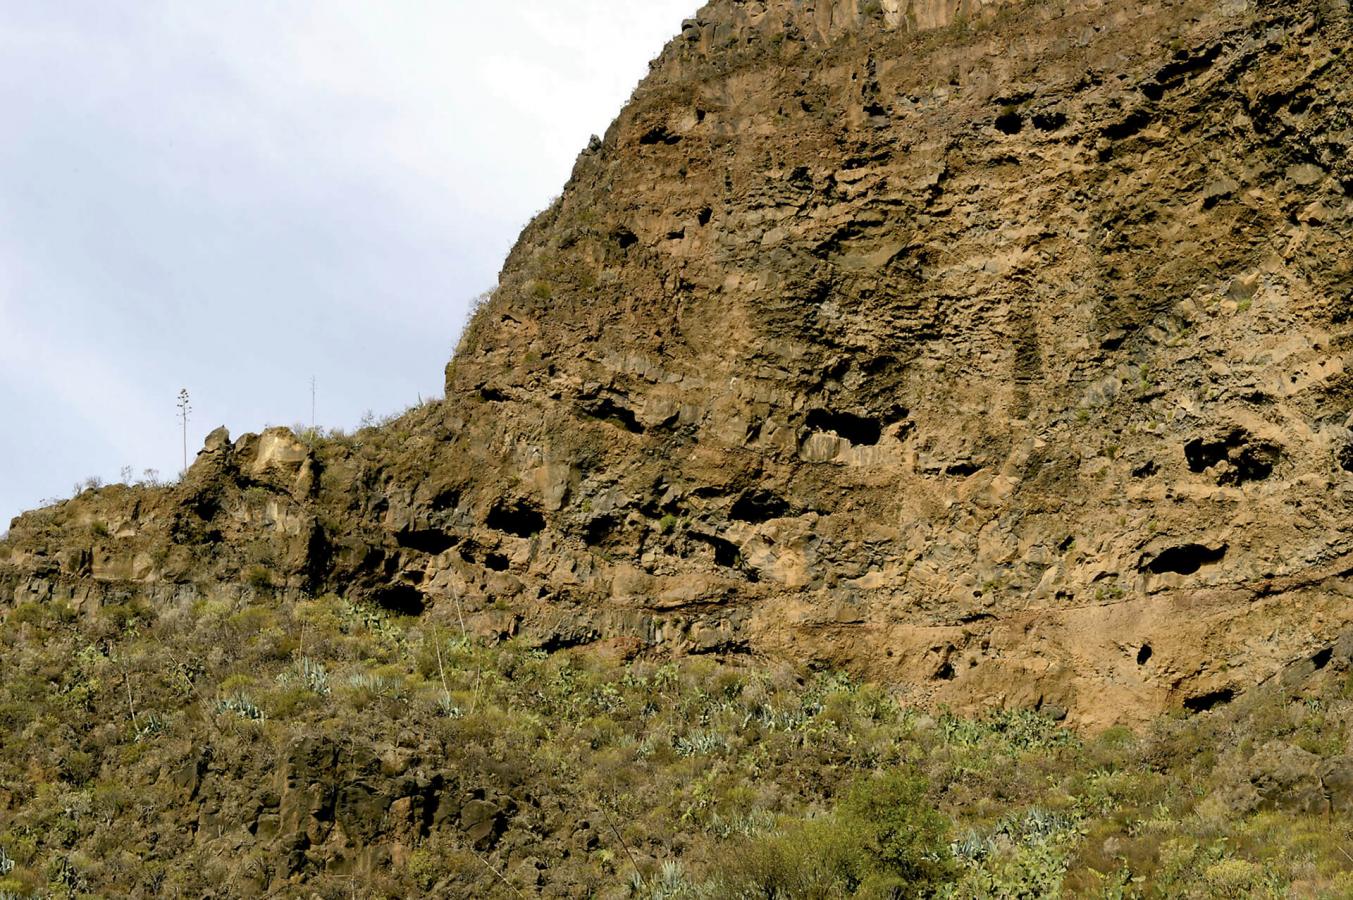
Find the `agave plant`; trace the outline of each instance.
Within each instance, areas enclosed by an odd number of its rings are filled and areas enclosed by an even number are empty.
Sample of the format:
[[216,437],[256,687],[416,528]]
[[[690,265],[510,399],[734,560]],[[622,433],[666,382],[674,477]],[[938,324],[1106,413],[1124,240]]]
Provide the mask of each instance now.
[[303,657],[300,662],[300,674],[303,685],[312,692],[321,696],[328,696],[331,691],[328,672],[323,664],[308,657]]

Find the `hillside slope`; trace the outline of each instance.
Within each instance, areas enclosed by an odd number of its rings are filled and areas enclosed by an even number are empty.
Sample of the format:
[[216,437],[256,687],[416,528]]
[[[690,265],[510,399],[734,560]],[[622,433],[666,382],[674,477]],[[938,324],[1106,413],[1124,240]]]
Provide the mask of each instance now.
[[526,229],[446,372],[447,397],[356,433],[213,434],[179,483],[106,487],[18,518],[0,547],[0,897],[585,897],[1102,896],[1106,897],[1347,896],[1353,889],[1353,527],[1353,378],[1345,370],[1353,340],[1353,25],[1347,0],[715,0],[686,22],[608,133],[584,150],[561,197]]

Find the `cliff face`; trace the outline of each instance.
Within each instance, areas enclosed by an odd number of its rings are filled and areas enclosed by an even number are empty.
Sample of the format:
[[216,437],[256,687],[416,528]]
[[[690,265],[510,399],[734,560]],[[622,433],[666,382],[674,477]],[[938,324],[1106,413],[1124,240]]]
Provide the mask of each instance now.
[[688,44],[697,44],[698,55],[705,59],[727,55],[729,47],[761,41],[782,41],[786,39],[818,46],[849,34],[872,30],[913,32],[984,20],[1005,7],[1015,5],[1016,0],[841,0],[772,0],[768,1],[710,2],[696,17],[683,23],[682,38]]
[[61,598],[94,605],[127,590],[162,597],[221,582],[308,592],[332,590],[552,648],[593,644],[626,654],[754,653],[841,665],[950,706],[1060,706],[1082,725],[1139,720],[1171,708],[1206,709],[1325,649],[1350,623],[1353,384],[1345,370],[1353,312],[1350,20],[1347,2],[1077,0],[1012,4],[927,0],[715,1],[686,23],[611,129],[582,154],[562,198],[527,228],[447,371],[447,398],[381,428],[306,444],[281,431],[233,443],[218,433],[180,486],[106,490],[18,519],[0,553],[0,600]]

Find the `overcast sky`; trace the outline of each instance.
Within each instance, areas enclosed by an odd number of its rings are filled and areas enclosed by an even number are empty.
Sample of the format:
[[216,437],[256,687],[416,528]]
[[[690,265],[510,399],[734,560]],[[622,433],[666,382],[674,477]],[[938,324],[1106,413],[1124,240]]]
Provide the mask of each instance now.
[[174,397],[183,386],[191,392],[190,456],[210,429],[225,423],[234,436],[270,424],[309,422],[311,377],[317,380],[319,425],[353,427],[368,409],[382,416],[442,390],[442,374],[474,296],[490,286],[521,226],[557,194],[590,134],[603,132],[661,48],[699,0],[379,0],[0,0],[0,411],[0,533],[17,512],[70,492],[89,475],[116,481],[123,466],[175,475],[182,463]]

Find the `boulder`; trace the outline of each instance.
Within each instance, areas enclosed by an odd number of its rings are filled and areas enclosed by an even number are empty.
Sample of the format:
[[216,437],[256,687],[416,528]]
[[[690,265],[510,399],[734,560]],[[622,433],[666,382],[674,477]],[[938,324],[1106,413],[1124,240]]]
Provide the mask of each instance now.
[[1260,808],[1277,809],[1314,815],[1326,814],[1330,808],[1321,774],[1322,764],[1319,756],[1277,740],[1265,744],[1251,759],[1249,780],[1257,792]]

